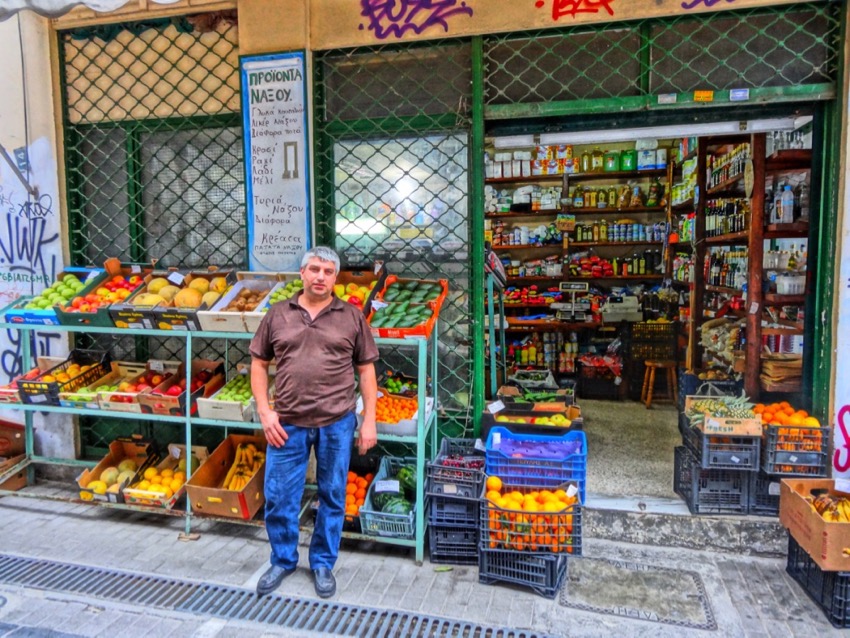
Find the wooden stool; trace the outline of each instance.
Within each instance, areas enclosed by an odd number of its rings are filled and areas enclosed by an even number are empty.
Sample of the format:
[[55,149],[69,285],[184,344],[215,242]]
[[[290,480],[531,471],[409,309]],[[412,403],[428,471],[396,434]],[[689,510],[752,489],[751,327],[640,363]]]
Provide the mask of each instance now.
[[678,394],[676,374],[676,362],[671,360],[648,360],[644,362],[645,366],[645,374],[642,388],[641,401],[645,403],[647,409],[650,409],[652,403],[656,369],[661,368],[666,370],[667,374],[667,387],[665,396],[660,398],[666,400],[672,400],[676,404],[678,400]]

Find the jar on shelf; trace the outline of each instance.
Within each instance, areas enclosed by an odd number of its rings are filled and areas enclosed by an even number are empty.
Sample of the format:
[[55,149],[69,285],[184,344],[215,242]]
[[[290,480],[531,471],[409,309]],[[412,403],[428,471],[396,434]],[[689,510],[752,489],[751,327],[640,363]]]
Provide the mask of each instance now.
[[597,147],[596,146],[591,154],[591,172],[602,172],[604,168],[604,152]]

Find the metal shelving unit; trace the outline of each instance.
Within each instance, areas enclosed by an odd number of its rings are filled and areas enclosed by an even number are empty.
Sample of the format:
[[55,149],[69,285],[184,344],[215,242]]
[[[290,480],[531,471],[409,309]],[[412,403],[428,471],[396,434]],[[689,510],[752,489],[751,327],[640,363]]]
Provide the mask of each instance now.
[[[402,436],[378,433],[379,442],[402,443],[416,446],[417,469],[416,512],[416,533],[413,539],[388,538],[343,532],[344,537],[409,546],[415,549],[416,563],[421,563],[424,557],[425,525],[425,502],[424,483],[426,456],[426,442],[429,435],[431,453],[436,450],[438,429],[437,425],[438,369],[438,325],[436,322],[431,338],[375,338],[378,347],[415,348],[418,374],[418,403],[425,407],[429,373],[432,383],[434,407],[428,416],[422,409],[418,415],[417,436]],[[2,408],[23,412],[25,420],[25,459],[0,475],[0,482],[26,469],[31,483],[35,465],[57,465],[77,467],[93,467],[97,463],[83,460],[42,456],[34,454],[33,413],[59,413],[71,416],[93,416],[181,424],[185,425],[185,446],[192,448],[192,426],[209,426],[225,428],[260,429],[260,423],[206,419],[190,416],[173,416],[57,406],[21,404],[3,404]],[[150,329],[132,330],[83,326],[46,326],[0,322],[0,328],[25,332],[44,330],[54,332],[143,336],[165,338],[181,338],[185,340],[185,367],[187,372],[187,389],[191,386],[192,343],[194,339],[246,340],[254,337],[253,333],[198,331],[178,331]],[[85,503],[102,507],[170,516],[181,516],[185,518],[185,534],[190,534],[193,519],[255,525],[263,525],[262,521],[237,519],[193,514],[188,504],[185,510],[174,510],[134,505],[89,501]],[[19,492],[1,492],[20,496],[77,502],[84,501],[70,497]],[[31,362],[30,340],[25,337],[22,341],[22,361]],[[187,482],[191,475],[191,468],[187,468]],[[187,406],[191,399],[187,390]]]

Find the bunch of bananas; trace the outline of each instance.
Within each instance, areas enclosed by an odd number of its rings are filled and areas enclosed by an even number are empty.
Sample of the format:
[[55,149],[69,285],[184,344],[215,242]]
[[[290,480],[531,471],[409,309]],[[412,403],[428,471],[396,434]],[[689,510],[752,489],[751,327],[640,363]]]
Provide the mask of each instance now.
[[238,491],[242,490],[261,467],[265,460],[265,454],[257,449],[253,443],[246,444],[238,444],[234,461],[223,482],[223,487],[228,490],[234,491]]
[[705,415],[724,418],[756,418],[753,409],[754,405],[743,392],[740,397],[731,396],[709,397],[701,398],[691,403],[686,414],[690,419],[692,427],[704,423]]
[[816,497],[809,496],[807,499],[818,514],[825,520],[829,522],[845,522],[850,523],[850,499],[842,496],[832,496],[828,494],[821,494]]

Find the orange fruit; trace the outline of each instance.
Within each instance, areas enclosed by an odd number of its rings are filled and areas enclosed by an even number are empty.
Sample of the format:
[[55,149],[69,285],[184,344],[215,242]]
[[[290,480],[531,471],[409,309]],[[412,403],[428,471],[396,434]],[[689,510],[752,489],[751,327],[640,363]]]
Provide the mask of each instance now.
[[352,483],[348,483],[346,486],[346,493],[349,494],[353,495],[356,493],[357,489],[356,485]]
[[358,499],[365,499],[366,492],[365,488],[361,487],[360,486],[355,493],[355,498]]
[[351,483],[351,482],[355,481],[357,477],[356,473],[349,471],[347,474],[347,482]]
[[496,476],[489,476],[486,482],[486,486],[488,491],[493,491],[500,492],[502,486],[502,482],[500,478]]
[[802,426],[804,422],[804,418],[800,416],[796,413],[795,413],[788,417],[787,422],[788,425],[797,426]]
[[489,490],[486,494],[486,499],[492,502],[497,503],[502,500],[501,494],[495,490]]

